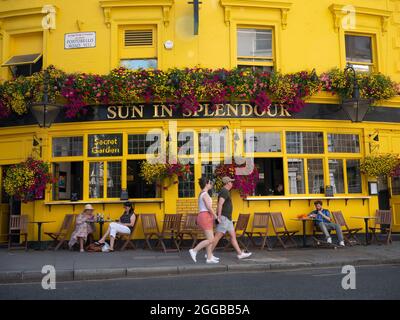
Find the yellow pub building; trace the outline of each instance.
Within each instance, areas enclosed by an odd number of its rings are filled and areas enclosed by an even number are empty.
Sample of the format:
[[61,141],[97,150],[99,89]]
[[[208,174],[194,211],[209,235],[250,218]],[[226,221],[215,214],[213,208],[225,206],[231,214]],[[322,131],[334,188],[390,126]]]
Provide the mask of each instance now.
[[[253,194],[242,198],[238,191],[233,191],[234,219],[241,213],[281,211],[289,228],[301,229],[300,223],[291,219],[314,210],[313,202],[319,198],[330,211],[341,210],[350,227],[364,227],[363,221],[350,218],[355,215],[374,215],[375,210],[393,208],[393,231],[400,231],[400,177],[379,178],[377,190],[371,190],[369,183],[375,179],[360,173],[360,162],[369,154],[400,153],[400,97],[379,101],[362,121],[352,122],[342,109],[340,97],[321,91],[308,98],[304,109],[298,113],[289,111],[284,105],[272,105],[268,110],[260,111],[249,101],[220,103],[213,109],[208,101],[201,101],[197,111],[177,112],[168,101],[127,105],[122,103],[100,106],[90,116],[72,121],[55,120],[49,128],[40,128],[30,113],[22,119],[0,121],[0,183],[3,179],[7,168],[32,156],[51,163],[51,170],[60,182],[47,188],[43,198],[32,202],[15,204],[11,209],[9,199],[1,186],[0,221],[1,235],[8,232],[9,212],[27,214],[31,220],[56,221],[43,226],[46,232],[59,230],[65,214],[81,212],[86,203],[93,204],[96,212],[116,220],[122,212],[121,190],[126,190],[138,213],[155,213],[160,224],[165,213],[197,213],[198,177],[212,174],[218,163],[224,159],[224,151],[210,148],[208,131],[223,133],[228,149],[238,144],[246,150],[245,131],[254,130],[254,161],[259,169],[259,181]],[[131,69],[207,68],[218,69],[249,68],[253,70],[278,71],[284,74],[315,69],[318,75],[333,68],[344,69],[350,64],[358,71],[379,72],[400,83],[400,0],[275,0],[202,0],[197,9],[197,1],[175,0],[17,0],[0,0],[0,75],[2,82],[20,75],[28,75],[52,65],[68,73],[83,73],[106,74],[121,66]],[[146,159],[146,134],[159,129],[171,142],[170,147],[180,146],[179,134],[186,133],[191,142],[190,149],[182,158],[190,159],[193,175],[166,188],[145,184],[140,174],[140,163]],[[37,240],[37,227],[29,224],[29,241]],[[140,226],[136,231],[135,239],[143,236]],[[276,192],[276,185],[283,185],[283,191]]]

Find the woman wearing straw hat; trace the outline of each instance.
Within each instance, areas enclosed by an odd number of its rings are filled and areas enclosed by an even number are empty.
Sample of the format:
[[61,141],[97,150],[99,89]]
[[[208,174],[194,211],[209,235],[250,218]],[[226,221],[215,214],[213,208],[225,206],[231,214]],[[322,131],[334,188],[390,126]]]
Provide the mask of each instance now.
[[71,236],[71,238],[68,244],[70,249],[77,243],[79,238],[80,252],[84,252],[84,244],[86,241],[89,234],[94,232],[93,224],[87,223],[93,221],[94,217],[93,213],[94,209],[91,204],[86,204],[83,212],[76,217],[76,224],[75,229]]

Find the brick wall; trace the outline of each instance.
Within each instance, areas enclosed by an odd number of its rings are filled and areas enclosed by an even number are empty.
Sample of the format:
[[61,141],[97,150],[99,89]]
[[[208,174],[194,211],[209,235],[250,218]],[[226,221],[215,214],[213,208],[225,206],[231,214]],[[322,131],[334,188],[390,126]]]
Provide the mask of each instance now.
[[[192,199],[177,199],[177,204],[176,209],[177,207],[177,213],[185,214],[194,213],[198,213],[198,200],[199,199],[196,198]],[[213,198],[213,209],[216,210],[217,198]]]

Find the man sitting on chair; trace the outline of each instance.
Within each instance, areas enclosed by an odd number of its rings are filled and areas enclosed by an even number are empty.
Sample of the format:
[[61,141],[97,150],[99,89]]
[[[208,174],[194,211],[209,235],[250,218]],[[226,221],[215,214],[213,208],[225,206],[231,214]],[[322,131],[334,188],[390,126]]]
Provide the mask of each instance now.
[[335,230],[339,241],[339,246],[345,246],[342,232],[341,227],[337,224],[332,222],[332,218],[331,218],[329,210],[322,208],[322,201],[318,200],[314,202],[316,210],[312,211],[308,216],[314,219],[314,224],[318,226],[320,230],[324,233],[328,243],[332,243],[332,239],[328,230]]

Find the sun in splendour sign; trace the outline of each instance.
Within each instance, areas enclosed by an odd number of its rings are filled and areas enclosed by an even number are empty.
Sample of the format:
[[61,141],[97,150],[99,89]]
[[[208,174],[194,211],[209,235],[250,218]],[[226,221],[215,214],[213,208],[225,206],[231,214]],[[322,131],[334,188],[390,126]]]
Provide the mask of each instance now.
[[91,48],[96,47],[96,32],[80,32],[78,33],[71,33],[65,34],[65,49]]

